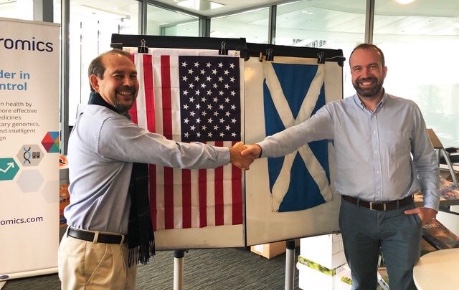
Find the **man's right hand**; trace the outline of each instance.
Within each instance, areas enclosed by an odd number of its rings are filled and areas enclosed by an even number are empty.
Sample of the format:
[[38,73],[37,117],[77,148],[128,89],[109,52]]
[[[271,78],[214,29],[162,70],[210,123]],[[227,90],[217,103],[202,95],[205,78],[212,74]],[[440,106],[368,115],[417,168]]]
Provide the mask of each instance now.
[[249,170],[250,165],[254,160],[254,158],[250,155],[244,156],[240,153],[246,148],[243,142],[238,142],[230,148],[230,160],[233,165],[243,170]]
[[262,151],[261,147],[257,144],[247,145],[246,143],[244,151],[243,149],[240,155],[245,156],[249,156],[255,159],[259,158]]

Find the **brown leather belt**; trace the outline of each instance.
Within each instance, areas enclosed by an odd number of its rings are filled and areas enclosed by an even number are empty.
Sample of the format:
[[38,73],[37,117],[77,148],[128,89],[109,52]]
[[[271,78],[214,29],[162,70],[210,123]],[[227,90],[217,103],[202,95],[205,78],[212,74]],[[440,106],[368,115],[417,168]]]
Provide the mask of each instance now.
[[98,232],[88,231],[81,230],[68,227],[67,235],[77,239],[83,240],[96,243],[119,244],[120,244],[126,241],[126,236],[117,234],[107,234]]
[[342,199],[353,204],[357,206],[362,207],[368,208],[372,210],[385,211],[391,210],[398,209],[401,207],[414,203],[414,200],[412,195],[405,197],[404,199],[385,202],[370,202],[362,200],[361,199],[350,196],[342,195]]

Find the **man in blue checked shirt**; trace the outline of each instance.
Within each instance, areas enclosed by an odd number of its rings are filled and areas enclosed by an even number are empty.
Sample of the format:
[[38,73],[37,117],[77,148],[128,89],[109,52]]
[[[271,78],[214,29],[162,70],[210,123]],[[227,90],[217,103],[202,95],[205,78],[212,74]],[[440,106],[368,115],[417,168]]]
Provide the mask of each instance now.
[[[250,155],[255,158],[283,156],[310,142],[320,140],[333,140],[337,167],[334,185],[336,192],[342,196],[339,220],[346,258],[351,270],[352,280],[352,289],[373,290],[377,288],[377,270],[379,253],[383,254],[389,277],[390,290],[401,290],[416,289],[413,279],[412,270],[420,254],[420,243],[423,225],[435,218],[439,207],[439,175],[436,154],[427,134],[425,122],[418,106],[412,101],[394,96],[385,92],[383,84],[387,71],[383,52],[376,46],[371,44],[360,44],[352,52],[349,59],[353,85],[357,93],[351,97],[328,103],[309,119],[304,122],[273,135],[254,145],[249,145],[241,154],[245,156]],[[420,191],[424,196],[424,206],[415,208],[413,194]]]

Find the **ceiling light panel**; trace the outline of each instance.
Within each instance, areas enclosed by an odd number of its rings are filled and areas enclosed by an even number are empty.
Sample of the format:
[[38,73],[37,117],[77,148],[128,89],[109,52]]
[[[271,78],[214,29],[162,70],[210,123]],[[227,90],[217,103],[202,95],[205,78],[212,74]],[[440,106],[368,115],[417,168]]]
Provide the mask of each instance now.
[[203,11],[215,9],[223,7],[224,5],[219,3],[207,0],[184,0],[186,1],[181,1],[177,2],[177,6],[178,5],[185,8],[193,9],[199,11]]

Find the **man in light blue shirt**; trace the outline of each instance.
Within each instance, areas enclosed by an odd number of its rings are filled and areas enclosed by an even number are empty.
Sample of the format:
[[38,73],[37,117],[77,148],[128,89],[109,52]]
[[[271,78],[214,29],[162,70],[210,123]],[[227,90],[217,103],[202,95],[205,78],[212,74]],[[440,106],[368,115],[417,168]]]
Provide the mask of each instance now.
[[[419,257],[422,226],[436,216],[439,206],[439,174],[436,154],[428,137],[424,120],[420,110],[413,101],[386,94],[383,84],[387,71],[383,52],[373,44],[361,44],[354,49],[349,59],[353,85],[357,92],[354,96],[338,101],[328,103],[309,119],[300,124],[268,137],[256,144],[247,146],[242,155],[251,155],[255,158],[283,156],[295,150],[306,143],[319,140],[333,140],[336,159],[336,177],[333,181],[336,192],[342,196],[339,223],[344,245],[345,254],[352,273],[352,289],[374,290],[377,286],[377,268],[378,258],[381,251],[388,270],[390,289],[416,289],[412,275],[412,269]],[[424,194],[424,206],[416,208],[413,201],[413,194],[419,191]]]
[[168,139],[160,134],[149,132],[131,121],[128,112],[137,98],[139,87],[136,68],[129,52],[115,49],[101,54],[92,60],[87,71],[92,93],[88,105],[77,119],[69,140],[68,154],[70,183],[70,203],[65,209],[64,214],[69,226],[60,243],[58,258],[59,276],[62,290],[73,289],[112,289],[135,290],[137,263],[147,263],[154,250],[153,228],[149,209],[148,184],[148,164],[153,164],[177,168],[214,168],[231,163],[239,168],[248,169],[253,158],[244,158],[239,154],[243,147],[240,141],[230,148],[213,146],[201,143],[184,143]]

